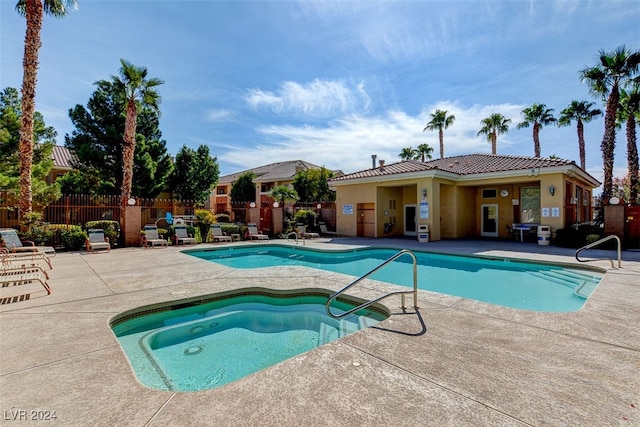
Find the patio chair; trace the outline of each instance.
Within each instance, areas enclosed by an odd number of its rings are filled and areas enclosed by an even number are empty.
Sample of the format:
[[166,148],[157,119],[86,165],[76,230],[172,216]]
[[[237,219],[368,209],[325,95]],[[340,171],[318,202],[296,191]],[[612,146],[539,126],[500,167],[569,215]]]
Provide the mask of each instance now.
[[[47,254],[49,256],[55,256],[56,254],[55,249],[50,246],[36,246],[34,242],[30,241],[21,241],[16,230],[9,228],[7,229],[0,229],[0,238],[4,243],[5,246],[11,251],[15,253],[28,252],[39,252]],[[25,245],[22,243],[28,243]]]
[[[46,281],[49,277],[45,270],[38,265],[26,266],[28,265],[16,266],[12,266],[6,263],[5,262],[5,258],[11,256],[5,249],[0,255],[2,258],[2,267],[0,270],[0,288],[6,288],[16,286],[26,285],[37,282],[41,284],[47,292],[48,295],[51,294],[51,289]],[[5,299],[13,300],[16,298],[22,298],[18,300],[29,299],[29,294],[25,294],[20,296],[15,296],[8,298],[0,298],[4,302]]]
[[192,236],[188,233],[186,225],[174,225],[175,239],[176,243],[178,246],[181,242],[183,245],[188,244],[197,244],[197,239]]
[[211,234],[214,242],[231,242],[233,241],[231,236],[226,236],[222,230],[222,229],[220,224],[213,223],[215,224],[211,224]]
[[109,238],[104,235],[104,230],[100,229],[88,229],[88,237],[86,240],[86,248],[87,252],[93,253],[97,249],[107,249],[107,252],[110,252],[111,248]]
[[302,224],[298,224],[297,227],[298,231],[298,235],[299,237],[308,238],[316,238],[321,236],[317,233],[313,232],[307,232],[306,230],[306,226]]
[[324,222],[320,222],[319,224],[320,230],[322,234],[333,235],[337,235],[337,232],[327,230],[327,227],[325,223]]
[[252,240],[256,239],[259,240],[269,240],[269,236],[265,235],[258,231],[257,225],[254,223],[247,223],[249,238]]
[[23,266],[27,265],[31,266],[38,265],[42,262],[46,263],[51,270],[53,268],[51,261],[47,254],[43,252],[10,252],[8,248],[4,247],[0,247],[0,255],[2,255],[2,265],[7,266],[12,265]]
[[142,246],[146,248],[150,247],[161,246],[168,247],[167,241],[159,236],[157,227],[154,225],[145,225],[145,235],[142,240]]

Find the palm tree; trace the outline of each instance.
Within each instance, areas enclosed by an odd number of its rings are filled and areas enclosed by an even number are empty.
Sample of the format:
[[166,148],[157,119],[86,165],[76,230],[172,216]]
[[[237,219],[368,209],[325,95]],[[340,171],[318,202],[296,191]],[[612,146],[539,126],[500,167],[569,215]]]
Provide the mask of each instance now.
[[454,123],[455,117],[454,115],[447,116],[447,110],[442,110],[436,109],[435,113],[431,114],[432,119],[428,122],[423,130],[423,132],[427,130],[439,130],[440,158],[444,158],[444,129],[446,129]]
[[638,184],[639,162],[636,133],[636,126],[640,117],[640,83],[636,82],[629,91],[621,90],[620,97],[620,108],[618,114],[618,123],[621,124],[626,121],[627,150],[628,170],[630,194],[628,202],[636,205],[638,196]]
[[492,148],[492,154],[495,155],[497,151],[497,135],[507,133],[509,129],[509,124],[511,120],[498,113],[495,113],[484,119],[480,122],[483,126],[477,135],[486,135],[489,142],[491,142]]
[[433,148],[431,147],[427,144],[420,144],[415,151],[416,151],[416,158],[420,158],[422,162],[425,162],[427,158],[428,159],[432,159],[432,156]]
[[159,105],[161,98],[155,88],[165,82],[157,78],[147,79],[147,67],[138,67],[121,58],[120,76],[112,76],[112,83],[118,93],[122,96],[125,107],[125,130],[123,138],[123,177],[121,195],[121,207],[126,207],[128,200],[131,196],[134,157],[136,138],[137,116],[139,108],[148,107],[159,113]]
[[620,89],[637,75],[640,59],[640,51],[631,52],[623,45],[611,52],[599,51],[599,64],[584,69],[579,72],[580,79],[587,82],[591,95],[600,96],[606,103],[603,138],[601,144],[601,149],[603,156],[603,164],[604,178],[602,196],[605,201],[611,196],[616,132],[616,117],[619,106]]
[[411,147],[407,147],[402,149],[399,155],[399,157],[403,160],[411,160],[415,159],[418,154],[417,155],[417,150],[416,150]]
[[603,114],[600,109],[592,109],[594,103],[586,101],[577,101],[573,100],[569,106],[561,111],[558,121],[558,125],[561,127],[570,125],[572,120],[576,120],[579,148],[580,163],[582,169],[586,169],[585,145],[584,136],[584,124]]
[[540,157],[541,155],[539,136],[540,130],[545,126],[550,124],[557,123],[557,119],[552,115],[553,109],[547,108],[545,104],[535,104],[522,110],[525,120],[517,125],[517,129],[527,128],[529,125],[533,125],[533,136],[535,157]]
[[35,99],[37,80],[37,73],[39,61],[39,49],[41,45],[41,40],[40,36],[44,13],[56,17],[62,17],[66,15],[70,8],[77,8],[77,0],[19,0],[16,6],[17,12],[26,18],[26,30],[23,63],[23,76],[21,110],[22,111],[19,149],[20,153],[20,186],[21,190],[20,209],[21,220],[27,214],[32,213],[32,183],[31,179],[33,156],[33,142]]

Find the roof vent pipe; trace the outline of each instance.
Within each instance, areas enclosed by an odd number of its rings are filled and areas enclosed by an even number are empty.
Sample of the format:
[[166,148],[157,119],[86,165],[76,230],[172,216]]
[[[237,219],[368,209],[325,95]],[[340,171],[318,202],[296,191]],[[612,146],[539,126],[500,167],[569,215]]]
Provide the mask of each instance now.
[[385,160],[379,160],[379,168],[381,172],[384,171]]
[[375,168],[376,166],[376,160],[377,156],[376,154],[372,154],[371,156],[372,160],[372,168]]

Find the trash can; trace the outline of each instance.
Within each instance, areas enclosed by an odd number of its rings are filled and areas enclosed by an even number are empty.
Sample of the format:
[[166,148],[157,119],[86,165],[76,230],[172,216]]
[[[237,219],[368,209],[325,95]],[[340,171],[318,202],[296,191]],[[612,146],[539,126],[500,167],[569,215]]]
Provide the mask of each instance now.
[[426,225],[418,225],[418,241],[422,243],[429,242],[429,230],[428,225],[424,224]]
[[541,245],[550,245],[551,233],[550,226],[538,226],[537,229],[537,234],[538,244]]

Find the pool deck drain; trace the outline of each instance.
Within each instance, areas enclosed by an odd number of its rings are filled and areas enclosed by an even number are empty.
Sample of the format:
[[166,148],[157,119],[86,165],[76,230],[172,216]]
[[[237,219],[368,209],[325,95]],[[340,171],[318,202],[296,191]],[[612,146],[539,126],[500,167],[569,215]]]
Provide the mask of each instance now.
[[[166,302],[251,286],[279,289],[312,288],[337,289],[348,283],[344,275],[298,267],[246,270],[232,269],[182,254],[176,247],[152,250],[133,248],[117,249],[108,254],[60,253],[53,260],[50,283],[53,293],[48,296],[34,292],[29,300],[0,306],[0,408],[3,425],[187,426],[220,425],[417,425],[493,426],[544,425],[640,426],[640,252],[623,251],[623,269],[610,269],[581,310],[570,313],[542,313],[522,311],[421,290],[418,313],[399,310],[399,298],[389,298],[385,304],[396,314],[378,325],[281,363],[223,387],[199,392],[179,393],[151,390],[139,384],[109,326],[109,318],[142,305]],[[570,263],[577,265],[572,250],[521,243],[473,240],[419,243],[409,239],[308,239],[309,247],[380,246]],[[391,285],[368,281],[351,294],[365,298],[374,296]],[[612,255],[615,251],[587,251],[586,256]],[[607,269],[610,265],[605,258],[588,264]]]

